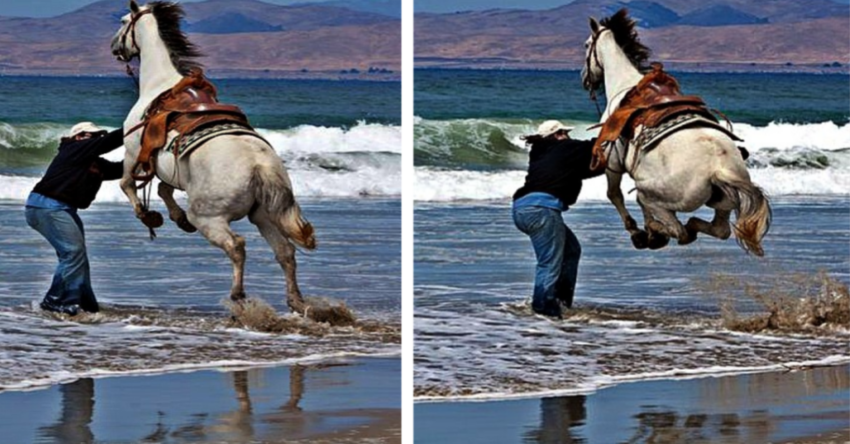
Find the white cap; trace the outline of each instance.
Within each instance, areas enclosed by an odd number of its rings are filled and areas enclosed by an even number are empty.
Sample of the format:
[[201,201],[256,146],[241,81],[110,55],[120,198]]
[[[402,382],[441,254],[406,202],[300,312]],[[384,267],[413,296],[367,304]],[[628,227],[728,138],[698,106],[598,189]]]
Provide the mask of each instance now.
[[559,131],[563,130],[568,132],[573,130],[575,127],[565,126],[560,122],[556,120],[549,120],[542,123],[538,128],[537,135],[538,135],[544,138],[554,134]]
[[81,133],[99,133],[107,131],[97,126],[91,122],[80,122],[73,126],[69,132],[66,136],[68,138],[72,138]]

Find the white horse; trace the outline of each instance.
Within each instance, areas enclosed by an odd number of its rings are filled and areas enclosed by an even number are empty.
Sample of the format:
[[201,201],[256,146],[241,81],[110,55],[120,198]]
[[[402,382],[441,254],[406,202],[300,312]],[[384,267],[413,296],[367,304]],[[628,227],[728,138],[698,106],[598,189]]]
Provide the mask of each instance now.
[[[290,181],[281,159],[269,144],[260,138],[247,135],[220,135],[177,161],[174,155],[160,150],[156,159],[156,174],[160,181],[158,193],[167,206],[170,218],[186,231],[193,231],[192,224],[212,244],[224,250],[232,262],[233,270],[230,298],[235,301],[244,300],[243,275],[245,260],[245,240],[231,230],[230,222],[248,216],[274,251],[276,259],[285,272],[287,288],[287,303],[291,310],[302,313],[307,308],[298,286],[296,276],[295,244],[308,249],[316,248],[313,228],[303,217],[294,197]],[[125,63],[136,57],[140,57],[139,98],[124,122],[125,135],[140,123],[148,105],[164,91],[173,87],[191,70],[200,66],[194,59],[201,55],[180,30],[183,9],[177,4],[157,1],[142,7],[132,0],[130,4],[131,13],[122,18],[122,25],[111,42],[112,53]],[[121,187],[133,205],[136,215],[141,218],[144,212],[131,171],[140,149],[141,130],[125,136],[125,169]],[[188,208],[185,212],[173,198],[174,189],[184,190],[188,197]]]
[[[638,158],[625,154],[636,148],[617,142],[608,154],[608,166],[606,173],[608,184],[608,197],[617,209],[636,248],[662,248],[673,236],[681,244],[693,243],[699,231],[724,240],[732,234],[729,218],[732,211],[736,212],[735,232],[738,242],[744,250],[759,256],[763,256],[762,239],[770,228],[771,212],[768,200],[760,188],[751,183],[744,159],[731,138],[720,130],[710,127],[691,126],[674,132]],[[622,99],[643,77],[639,69],[649,57],[649,49],[640,43],[635,28],[635,22],[628,17],[626,9],[622,10],[600,22],[590,18],[591,34],[586,42],[586,62],[581,75],[584,88],[594,92],[603,82],[608,105],[601,119],[602,123],[617,109]],[[621,186],[622,173],[629,172],[636,184],[638,202],[644,214],[646,231],[640,230],[625,206]],[[716,211],[711,223],[692,216],[685,226],[676,217],[676,211],[693,212],[704,204]]]

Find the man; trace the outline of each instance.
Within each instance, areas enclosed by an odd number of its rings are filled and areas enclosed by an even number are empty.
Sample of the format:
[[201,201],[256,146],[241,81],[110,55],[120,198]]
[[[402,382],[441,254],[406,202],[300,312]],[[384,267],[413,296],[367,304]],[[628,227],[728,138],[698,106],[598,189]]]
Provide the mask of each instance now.
[[66,137],[62,138],[57,154],[49,166],[43,178],[34,188],[27,199],[25,212],[28,225],[43,235],[55,249],[59,261],[51,285],[40,306],[43,310],[75,316],[81,310],[94,313],[100,310],[91,286],[89,264],[86,252],[84,226],[76,211],[89,207],[104,180],[115,180],[121,178],[123,171],[123,162],[111,162],[99,156],[123,146],[123,131],[119,129],[109,133],[90,122],[83,122],[74,126]]
[[572,305],[581,250],[580,244],[571,230],[563,222],[562,213],[575,203],[580,192],[583,180],[598,175],[590,172],[591,154],[594,141],[579,141],[570,139],[569,132],[573,129],[555,120],[549,120],[540,125],[536,134],[524,137],[525,142],[531,145],[529,168],[524,185],[514,193],[513,218],[518,229],[530,237],[537,259],[536,274],[531,308],[536,313],[558,318],[562,317],[562,306],[570,309]]

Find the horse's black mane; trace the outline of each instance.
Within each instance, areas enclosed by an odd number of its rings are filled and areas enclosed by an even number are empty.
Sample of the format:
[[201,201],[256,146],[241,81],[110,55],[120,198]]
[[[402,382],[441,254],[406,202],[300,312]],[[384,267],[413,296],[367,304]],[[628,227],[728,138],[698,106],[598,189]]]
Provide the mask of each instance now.
[[620,46],[635,68],[642,70],[647,69],[646,63],[650,56],[651,50],[641,43],[635,28],[636,22],[628,16],[627,8],[623,8],[610,17],[601,20],[600,25],[608,29],[613,33],[616,43]]
[[183,8],[178,4],[166,1],[153,1],[148,4],[158,24],[160,36],[169,50],[171,62],[181,74],[186,75],[196,69],[200,69],[204,65],[193,59],[203,56],[195,44],[190,42],[186,34],[181,31],[180,24],[185,15]]

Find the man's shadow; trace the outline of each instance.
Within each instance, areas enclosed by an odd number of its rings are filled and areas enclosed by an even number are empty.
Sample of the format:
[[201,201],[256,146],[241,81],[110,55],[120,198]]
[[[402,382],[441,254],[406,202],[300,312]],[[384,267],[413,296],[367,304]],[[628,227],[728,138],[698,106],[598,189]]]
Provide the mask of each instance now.
[[62,398],[61,414],[56,424],[39,428],[39,435],[49,438],[57,444],[91,444],[95,439],[90,427],[93,415],[95,402],[94,393],[94,380],[90,378],[83,378],[71,383],[61,385],[59,388]]

